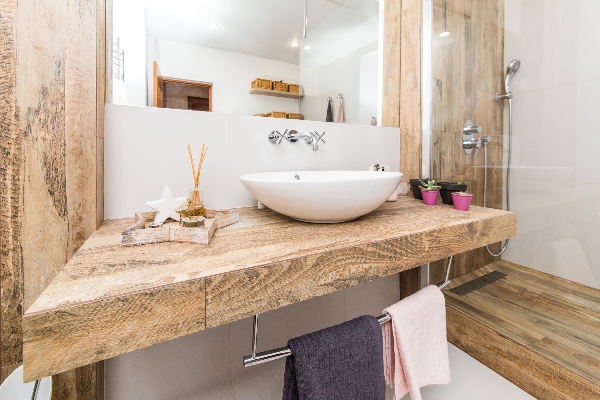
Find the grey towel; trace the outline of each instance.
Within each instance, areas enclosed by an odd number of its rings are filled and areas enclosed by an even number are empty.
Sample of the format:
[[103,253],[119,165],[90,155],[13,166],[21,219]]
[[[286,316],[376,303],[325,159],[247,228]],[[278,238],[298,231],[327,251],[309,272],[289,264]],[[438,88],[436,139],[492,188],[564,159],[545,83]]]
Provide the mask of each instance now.
[[385,400],[385,382],[383,370],[383,354],[382,331],[377,319],[371,316],[363,316],[347,322],[322,330],[295,338],[288,341],[292,354],[286,361],[283,400],[330,400],[334,399],[355,400]]
[[333,117],[332,102],[331,100],[328,100],[328,103],[326,117],[326,122],[332,122],[334,121]]

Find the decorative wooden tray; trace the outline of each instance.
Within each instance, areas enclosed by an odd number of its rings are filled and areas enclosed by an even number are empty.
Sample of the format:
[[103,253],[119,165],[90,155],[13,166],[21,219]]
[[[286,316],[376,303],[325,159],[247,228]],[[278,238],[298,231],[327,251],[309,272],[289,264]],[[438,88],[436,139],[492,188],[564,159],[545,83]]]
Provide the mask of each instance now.
[[148,226],[154,219],[156,212],[135,213],[135,224],[122,232],[121,246],[131,246],[148,244],[166,242],[179,242],[186,243],[203,244],[208,245],[216,230],[239,222],[239,213],[234,211],[206,210],[206,216],[205,223],[203,227],[192,228],[182,227],[176,222],[169,222],[158,228],[149,228]]

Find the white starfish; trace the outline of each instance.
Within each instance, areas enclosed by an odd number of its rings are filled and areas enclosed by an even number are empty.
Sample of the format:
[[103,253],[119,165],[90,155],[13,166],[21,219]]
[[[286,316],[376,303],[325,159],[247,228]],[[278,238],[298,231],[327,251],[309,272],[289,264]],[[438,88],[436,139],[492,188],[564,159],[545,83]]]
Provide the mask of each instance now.
[[160,200],[156,200],[147,202],[146,203],[149,207],[157,211],[154,221],[156,223],[162,223],[169,217],[177,221],[179,220],[180,216],[174,210],[178,208],[186,201],[187,197],[182,197],[174,198],[169,187],[165,187]]

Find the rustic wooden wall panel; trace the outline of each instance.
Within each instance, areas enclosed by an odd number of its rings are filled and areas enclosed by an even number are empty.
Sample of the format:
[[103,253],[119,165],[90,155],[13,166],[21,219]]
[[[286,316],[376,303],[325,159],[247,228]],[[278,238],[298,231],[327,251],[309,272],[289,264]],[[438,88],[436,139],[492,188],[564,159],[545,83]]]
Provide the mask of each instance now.
[[[103,17],[98,31],[98,9],[104,14],[104,2],[93,0],[22,0],[18,1],[8,0],[0,4],[1,55],[0,102],[2,117],[0,128],[0,203],[1,207],[0,224],[0,356],[2,381],[22,360],[21,316],[23,312],[45,288],[95,228],[101,193],[96,188],[102,176],[97,164],[99,143],[96,139],[102,132],[104,86],[99,92],[97,78],[96,49],[104,43]],[[99,366],[91,366],[86,370],[73,371],[72,376],[55,377],[55,398],[66,399],[96,398],[101,385],[97,374]],[[102,70],[105,65],[105,51],[102,47]]]
[[422,22],[422,0],[391,0],[385,2],[384,33],[384,67],[383,76],[384,82],[382,126],[399,127],[401,138],[400,144],[401,160],[400,170],[404,173],[404,181],[420,176],[421,172],[422,118],[421,94]]
[[[433,0],[433,42],[432,55],[434,83],[432,101],[433,163],[432,177],[438,181],[463,181],[469,185],[468,191],[474,193],[473,204],[483,205],[484,173],[484,152],[482,147],[474,159],[474,152],[467,156],[461,145],[463,125],[467,119],[483,127],[482,136],[491,136],[492,142],[488,147],[488,188],[487,207],[502,208],[503,168],[503,102],[494,102],[493,93],[503,91],[503,69],[504,1],[476,2],[461,0]],[[472,271],[490,263],[494,259],[482,248],[455,257],[451,278]],[[431,265],[430,279],[432,283],[440,282],[444,276],[446,261],[441,261]],[[438,36],[445,27],[451,34],[442,38]],[[499,251],[499,245],[494,245],[490,248],[495,252]]]
[[[24,167],[23,186],[22,235],[20,239],[23,250],[24,272],[24,309],[28,308],[67,261],[67,251],[69,235],[66,182],[65,89],[65,28],[67,7],[65,1],[56,0],[41,3],[33,1],[19,1],[18,36],[19,43],[17,81],[17,102],[22,113],[18,128],[23,141]],[[42,19],[46,21],[45,29],[34,29]]]
[[16,102],[16,91],[17,49],[16,44],[17,0],[9,0],[0,2],[0,34],[2,40],[0,46],[0,126],[0,324],[0,365],[2,369],[0,379],[0,383],[22,362],[22,343],[21,316],[23,312],[23,266],[21,242],[22,172],[23,148],[18,128],[19,112]]
[[[422,2],[418,0],[391,0],[385,2],[384,25],[384,74],[383,113],[382,126],[399,127],[401,136],[400,145],[400,171],[404,172],[403,182],[421,176],[422,123],[421,100],[421,62]],[[417,291],[420,286],[420,268],[400,273],[401,296],[405,297]]]
[[[103,111],[104,107],[103,94],[104,83],[98,85],[104,78],[104,74],[97,76],[98,69],[106,65],[104,60],[105,48],[99,48],[105,35],[101,16],[97,11],[103,12],[103,7],[98,8],[97,0],[60,0],[66,8],[65,13],[65,25],[63,33],[65,80],[64,84],[65,108],[64,112],[65,126],[64,136],[65,150],[65,192],[67,207],[67,239],[66,248],[61,249],[66,255],[65,261],[59,268],[63,266],[96,228],[102,213],[102,188],[97,186],[98,182],[102,183],[103,165],[96,165],[103,155],[103,151],[98,151],[98,146],[104,143],[98,140],[98,136],[103,136]],[[53,387],[57,393],[52,395],[54,399],[72,398],[77,399],[95,399],[103,382],[97,380],[98,365],[89,365],[53,377]]]
[[[401,140],[401,165],[400,169],[404,174],[404,181],[414,178],[421,177],[422,159],[422,106],[421,79],[422,73],[421,69],[422,53],[422,0],[402,0],[402,9],[400,26],[401,38],[400,48],[401,60],[400,122]],[[400,291],[402,299],[420,290],[420,282],[421,268],[404,271],[400,276]]]
[[107,79],[108,71],[112,72],[111,64],[107,64],[113,60],[107,54],[108,49],[112,50],[112,46],[107,46],[112,40],[112,33],[110,39],[107,40],[107,24],[106,1],[97,1],[96,4],[96,77],[96,84],[95,88],[96,92],[96,152],[96,180],[95,184],[96,194],[96,229],[100,226],[104,219],[104,118],[104,114],[106,98]]
[[97,19],[96,0],[69,0],[66,31],[68,35],[65,57],[65,157],[66,195],[68,218],[68,240],[66,252],[68,260],[84,242],[96,229],[96,178],[97,168],[96,164],[97,130],[97,83],[96,70],[97,42],[96,31]]

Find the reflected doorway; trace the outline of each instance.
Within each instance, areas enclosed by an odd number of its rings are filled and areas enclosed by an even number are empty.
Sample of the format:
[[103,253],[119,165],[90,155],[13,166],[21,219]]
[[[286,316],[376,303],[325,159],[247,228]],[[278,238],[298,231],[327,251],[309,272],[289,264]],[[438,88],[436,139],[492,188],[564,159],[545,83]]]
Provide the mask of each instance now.
[[212,83],[187,80],[162,76],[157,62],[153,61],[153,68],[154,98],[153,103],[153,107],[202,111],[212,111]]

